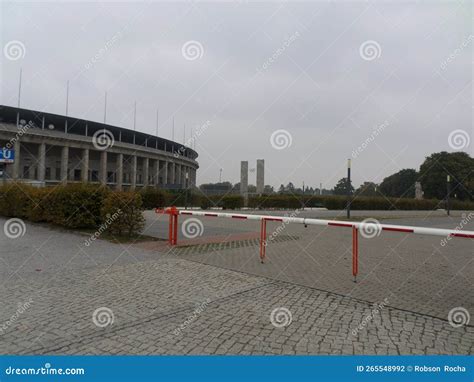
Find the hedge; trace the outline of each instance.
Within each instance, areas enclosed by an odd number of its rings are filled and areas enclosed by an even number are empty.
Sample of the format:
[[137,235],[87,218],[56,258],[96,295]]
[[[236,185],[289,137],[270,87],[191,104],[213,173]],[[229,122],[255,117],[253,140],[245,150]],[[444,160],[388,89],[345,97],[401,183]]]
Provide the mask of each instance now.
[[[37,188],[20,183],[10,183],[0,186],[0,216],[14,217],[37,222],[46,222],[67,228],[96,229],[102,226],[113,209],[111,203],[116,201],[122,212],[125,220],[120,220],[120,224],[127,225],[126,229],[120,227],[120,232],[129,235],[137,235],[143,226],[139,223],[140,219],[135,215],[142,215],[142,201],[139,193],[130,193],[133,197],[127,196],[100,186],[82,183],[76,184],[60,185],[53,187]],[[105,205],[111,211],[104,211]],[[113,195],[117,195],[115,199],[111,199]],[[126,201],[132,202],[127,205]]]
[[[336,210],[345,209],[347,204],[347,198],[344,196],[314,196],[271,195],[267,196],[253,197],[249,198],[249,207],[263,209],[297,209],[303,206],[308,207],[324,207],[330,210]],[[432,210],[440,208],[445,208],[445,202],[434,199],[424,199],[420,200],[405,198],[398,199],[396,198],[371,197],[354,197],[351,202],[351,209],[356,210]],[[466,202],[451,200],[451,209],[456,210],[470,210],[474,209],[474,202]]]
[[167,202],[169,198],[167,194],[160,190],[156,188],[152,187],[145,187],[139,191],[140,193],[144,209],[148,209],[161,208],[167,206],[168,204]]
[[101,215],[104,229],[113,234],[121,236],[126,235],[130,237],[133,236],[142,231],[145,221],[142,212],[142,199],[140,194],[135,192],[111,192],[105,199],[101,211]]

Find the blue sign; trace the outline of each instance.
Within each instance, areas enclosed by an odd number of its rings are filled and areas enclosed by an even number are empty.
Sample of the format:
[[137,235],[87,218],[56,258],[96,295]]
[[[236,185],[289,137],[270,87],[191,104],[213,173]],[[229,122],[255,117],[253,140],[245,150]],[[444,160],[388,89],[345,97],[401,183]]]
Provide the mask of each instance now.
[[15,156],[15,152],[13,149],[1,148],[0,149],[0,163],[14,163]]
[[449,381],[473,382],[473,356],[335,356],[153,356],[10,356],[0,355],[0,381],[29,381],[84,381],[101,382],[105,381],[178,382],[243,382],[291,382],[296,381],[307,382],[399,382]]

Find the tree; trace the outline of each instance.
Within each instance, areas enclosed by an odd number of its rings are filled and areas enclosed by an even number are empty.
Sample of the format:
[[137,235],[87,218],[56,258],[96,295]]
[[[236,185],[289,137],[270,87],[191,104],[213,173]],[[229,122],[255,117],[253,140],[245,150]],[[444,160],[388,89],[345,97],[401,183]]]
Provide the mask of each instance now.
[[464,152],[458,152],[450,153],[443,151],[444,152],[435,153],[426,158],[420,168],[420,178],[425,197],[430,198],[445,199],[447,190],[446,184],[448,174],[451,178],[451,183],[452,197],[456,196],[459,200],[473,200],[474,190],[474,159]]
[[415,183],[418,179],[418,174],[416,170],[412,169],[404,169],[385,178],[380,185],[379,190],[383,195],[390,197],[408,197],[413,198],[415,195]]
[[341,179],[340,179],[336,185],[333,190],[333,193],[336,195],[347,195],[349,190],[352,195],[354,191],[354,188],[351,183],[349,188],[348,186],[348,182],[346,177],[345,177]]
[[274,193],[274,189],[273,186],[269,185],[265,185],[264,188],[263,193],[267,195],[273,194]]
[[377,196],[378,194],[376,190],[377,185],[375,183],[371,182],[364,182],[355,192],[356,197],[357,196]]
[[285,188],[283,184],[281,184],[278,191],[279,194],[284,194],[285,192]]

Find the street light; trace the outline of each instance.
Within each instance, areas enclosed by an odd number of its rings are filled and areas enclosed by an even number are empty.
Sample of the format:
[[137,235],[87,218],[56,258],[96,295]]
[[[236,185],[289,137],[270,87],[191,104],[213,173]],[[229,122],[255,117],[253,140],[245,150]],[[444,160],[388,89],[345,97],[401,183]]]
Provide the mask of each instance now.
[[346,207],[347,213],[347,219],[350,219],[350,215],[351,195],[351,159],[348,159],[347,164],[347,209]]
[[187,209],[188,201],[188,184],[189,174],[186,170],[185,177],[185,205],[185,209]]
[[450,176],[448,173],[447,178],[447,194],[446,201],[447,215],[450,216],[450,195],[451,189]]

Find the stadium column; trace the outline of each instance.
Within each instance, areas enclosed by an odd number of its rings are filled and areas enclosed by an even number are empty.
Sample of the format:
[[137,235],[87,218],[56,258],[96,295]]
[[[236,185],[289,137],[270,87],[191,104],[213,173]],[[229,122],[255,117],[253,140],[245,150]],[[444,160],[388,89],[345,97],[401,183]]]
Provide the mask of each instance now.
[[160,166],[160,161],[157,159],[155,160],[154,175],[154,183],[153,183],[155,187],[158,187],[159,185]]
[[89,164],[89,150],[88,148],[84,148],[82,152],[81,172],[81,178],[82,182],[88,182]]
[[176,164],[175,175],[175,181],[174,183],[179,185],[181,184],[180,180],[181,168],[180,164]]
[[[182,177],[181,175],[182,183],[183,187],[185,188],[187,187],[187,183],[186,174],[188,171],[188,170],[187,166],[183,165],[182,166]],[[188,176],[189,178],[189,173]]]
[[122,190],[123,182],[123,155],[124,154],[121,153],[117,154],[116,163],[116,189],[118,190]]
[[131,168],[131,188],[132,190],[136,188],[137,169],[137,159],[136,155],[132,155]]
[[169,173],[169,182],[170,184],[174,184],[175,178],[175,164],[172,162],[170,162]]
[[61,156],[61,174],[60,172],[61,179],[60,179],[62,183],[66,184],[68,180],[68,170],[69,152],[69,148],[68,146],[64,146],[62,147]]
[[147,157],[143,158],[143,184],[145,187],[148,186],[149,182],[149,159],[150,158]]
[[168,182],[168,162],[166,161],[164,161],[164,164],[162,168],[162,175],[163,183],[165,186]]
[[18,179],[20,174],[20,162],[21,158],[20,155],[21,145],[19,140],[17,139],[14,143],[15,161],[14,159],[13,168],[13,177],[14,179]]
[[45,180],[46,158],[46,145],[45,143],[41,143],[38,148],[38,179],[40,182],[44,182]]
[[100,155],[100,172],[99,177],[101,185],[107,185],[107,151],[103,150]]

